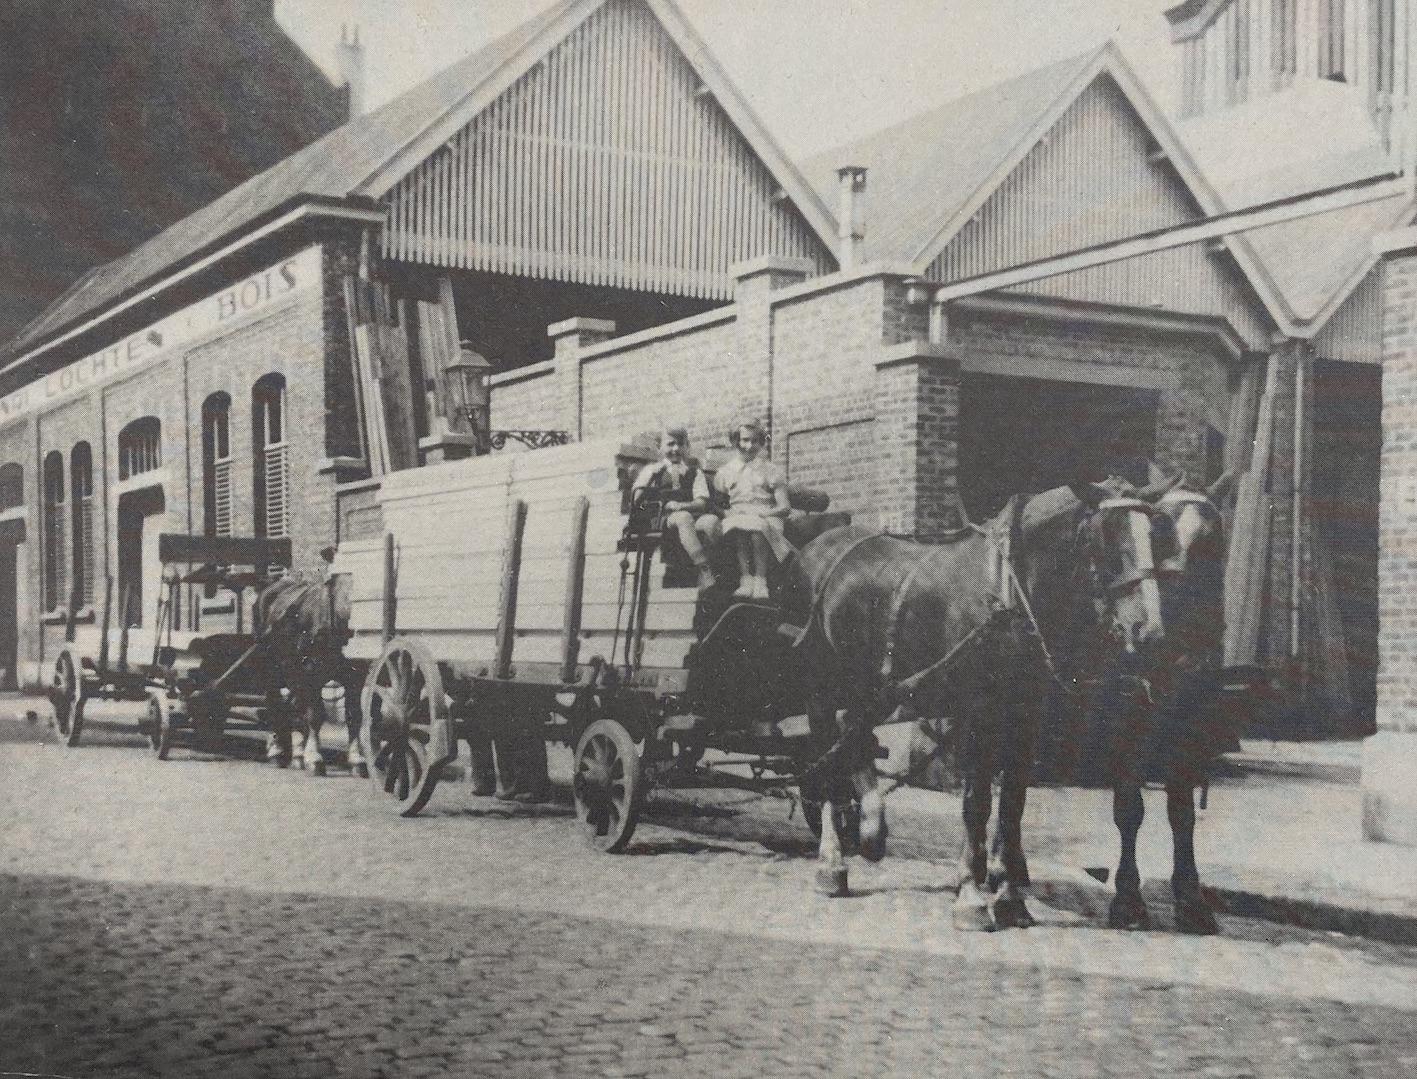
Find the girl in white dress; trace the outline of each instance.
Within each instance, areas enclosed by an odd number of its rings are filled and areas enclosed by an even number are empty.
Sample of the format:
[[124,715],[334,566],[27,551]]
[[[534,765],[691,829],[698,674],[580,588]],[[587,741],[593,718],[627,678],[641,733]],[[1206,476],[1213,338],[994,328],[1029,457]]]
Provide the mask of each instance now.
[[738,598],[765,600],[769,598],[767,576],[775,558],[779,561],[786,559],[794,550],[784,535],[783,524],[790,511],[786,480],[781,470],[764,453],[765,431],[756,421],[739,424],[731,440],[738,451],[735,458],[722,467],[714,477],[714,486],[728,497],[728,510],[722,524],[723,536],[733,536],[740,570],[740,584],[734,595]]

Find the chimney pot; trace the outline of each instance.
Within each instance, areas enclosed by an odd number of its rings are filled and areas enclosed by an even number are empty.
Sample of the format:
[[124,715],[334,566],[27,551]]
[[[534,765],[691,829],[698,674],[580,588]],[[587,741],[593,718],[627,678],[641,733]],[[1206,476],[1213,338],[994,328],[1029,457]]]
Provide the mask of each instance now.
[[351,30],[348,24],[342,24],[340,41],[337,51],[337,63],[340,80],[347,90],[349,105],[349,119],[353,118],[366,112],[366,93],[364,69],[364,53],[359,38],[359,28],[356,23]]
[[863,203],[862,196],[866,187],[867,167],[858,165],[846,165],[837,169],[839,186],[838,225],[839,252],[838,259],[842,269],[847,269],[856,265],[860,257],[861,245],[864,238]]

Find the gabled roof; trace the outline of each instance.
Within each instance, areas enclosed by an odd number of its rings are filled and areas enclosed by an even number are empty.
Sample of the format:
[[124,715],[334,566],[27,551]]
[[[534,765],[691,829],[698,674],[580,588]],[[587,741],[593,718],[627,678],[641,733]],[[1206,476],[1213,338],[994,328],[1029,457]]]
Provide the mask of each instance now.
[[992,191],[1001,170],[1041,137],[1040,123],[1056,111],[1059,101],[1071,102],[1079,76],[1090,67],[1102,50],[1092,50],[962,97],[884,129],[810,158],[803,170],[824,199],[834,200],[839,166],[862,165],[869,169],[863,209],[866,224],[862,256],[865,261],[915,265],[931,261],[921,254],[985,189]]
[[[121,258],[90,271],[2,351],[7,361],[43,346],[59,334],[160,283],[162,277],[303,200],[352,200],[362,203],[382,197],[405,174],[484,109],[607,0],[557,0],[548,9],[378,109],[354,119],[175,224]],[[643,0],[829,251],[835,248],[835,223],[810,186],[772,140],[671,0]]]
[[[921,274],[1087,88],[1102,75],[1112,79],[1204,214],[1221,213],[1224,204],[1116,45],[1110,41],[1096,49],[1035,70],[948,103],[892,127],[812,158],[803,169],[824,196],[836,187],[835,169],[847,164],[867,167],[865,259],[908,267]],[[1243,238],[1227,240],[1237,263],[1276,324],[1285,311],[1278,291]]]

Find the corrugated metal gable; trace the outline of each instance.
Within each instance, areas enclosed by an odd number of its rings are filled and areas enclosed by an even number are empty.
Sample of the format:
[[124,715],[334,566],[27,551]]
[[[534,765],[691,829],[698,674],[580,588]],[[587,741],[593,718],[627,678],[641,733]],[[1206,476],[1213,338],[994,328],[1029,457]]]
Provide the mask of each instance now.
[[[1150,155],[1156,147],[1151,134],[1114,80],[1102,73],[1084,90],[931,264],[925,275],[932,281],[951,281],[1202,218],[1199,207],[1168,161]],[[1043,280],[1011,290],[1055,297],[1226,318],[1249,339],[1258,340],[1265,330],[1241,277],[1198,244],[1192,245]]]
[[1097,58],[1101,50],[1093,50],[963,97],[883,130],[809,159],[803,170],[829,206],[836,206],[837,168],[846,165],[866,166],[869,172],[863,206],[865,226],[864,257],[871,261],[913,263],[924,246],[953,220],[999,172],[1041,120]]
[[425,263],[714,298],[731,295],[730,265],[766,253],[812,259],[819,273],[832,269],[832,255],[789,200],[776,197],[778,183],[711,94],[702,94],[698,73],[647,8],[637,3],[612,0],[584,22],[502,95],[389,192],[385,250],[392,257]]

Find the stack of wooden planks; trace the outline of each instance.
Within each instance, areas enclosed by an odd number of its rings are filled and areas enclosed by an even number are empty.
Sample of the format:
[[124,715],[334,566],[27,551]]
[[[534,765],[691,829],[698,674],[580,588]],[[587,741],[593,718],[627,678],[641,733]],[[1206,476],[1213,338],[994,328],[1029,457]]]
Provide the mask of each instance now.
[[[628,616],[629,590],[620,604],[622,554],[616,548],[624,527],[619,471],[644,464],[642,455],[617,440],[599,440],[523,453],[490,455],[391,474],[385,478],[379,496],[385,531],[392,536],[396,551],[395,618],[398,635],[422,639],[437,659],[491,672],[499,657],[498,636],[508,614],[504,591],[518,501],[526,506],[516,578],[510,663],[516,678],[532,664],[558,670],[565,656],[564,628],[575,577],[571,570],[581,498],[587,503],[577,654],[582,664],[594,654],[624,662],[626,643],[616,632]],[[341,543],[334,570],[353,574],[350,658],[373,659],[380,653],[384,588],[382,537]],[[694,636],[695,588],[663,588],[657,571],[652,576],[641,665],[653,669],[681,669]]]
[[1235,451],[1238,464],[1243,446],[1250,449],[1247,469],[1238,481],[1234,511],[1230,525],[1225,577],[1225,618],[1224,661],[1227,666],[1253,665],[1257,660],[1267,574],[1272,512],[1267,489],[1272,448],[1277,372],[1277,364],[1273,356],[1268,360],[1263,394],[1259,399],[1252,442],[1248,437],[1248,416],[1258,379],[1258,367],[1252,367],[1241,381],[1226,447]]

